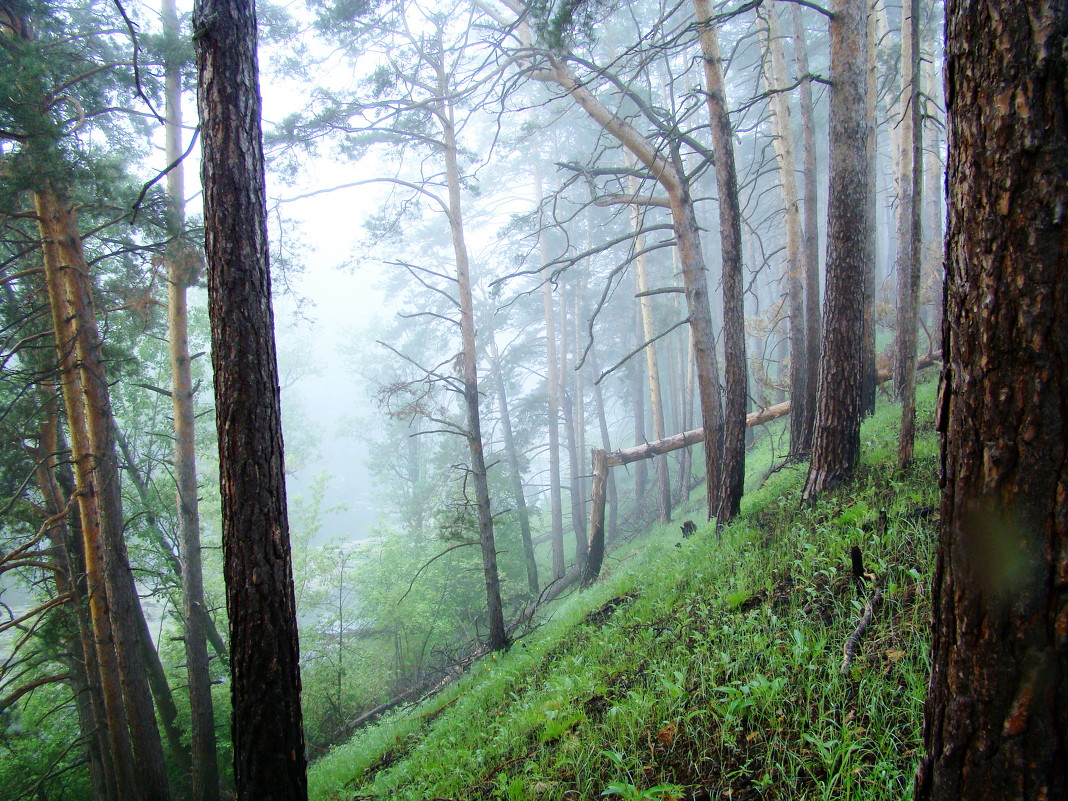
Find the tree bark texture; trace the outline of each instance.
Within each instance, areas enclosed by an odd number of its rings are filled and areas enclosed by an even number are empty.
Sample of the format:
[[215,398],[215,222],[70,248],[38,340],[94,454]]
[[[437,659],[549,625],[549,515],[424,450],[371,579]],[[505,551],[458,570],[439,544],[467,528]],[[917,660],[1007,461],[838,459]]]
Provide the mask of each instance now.
[[235,785],[241,801],[301,801],[307,797],[306,765],[300,698],[299,652],[285,481],[279,383],[273,325],[266,217],[254,3],[237,0],[197,0],[193,18],[198,74],[198,101],[202,130],[202,175],[209,304],[219,447],[225,576],[230,629],[232,721]]
[[867,189],[869,167],[865,102],[867,82],[867,8],[865,0],[835,0],[831,7],[835,17],[830,24],[833,86],[830,91],[830,169],[828,215],[828,247],[826,267],[826,290],[817,411],[810,467],[803,494],[807,501],[840,484],[851,473],[858,458],[861,409],[861,341],[856,332],[864,330],[864,266],[868,255],[867,236],[869,212]]
[[720,230],[724,319],[725,407],[723,411],[722,460],[715,504],[710,503],[710,514],[715,516],[718,524],[726,524],[738,513],[743,492],[745,464],[745,425],[748,388],[744,337],[744,299],[741,221],[731,124],[729,119],[717,31],[711,23],[711,0],[694,0],[695,16],[700,29],[699,38],[701,48],[716,174]]
[[[876,23],[876,19],[886,19],[885,3],[875,0],[867,0],[866,89],[865,104],[866,148],[869,170],[866,179],[865,207],[868,213],[864,229],[866,251],[863,263],[863,326],[861,338],[860,363],[861,376],[860,403],[861,415],[874,414],[876,398],[876,319],[878,245],[876,225],[878,196],[876,163],[878,151],[878,129],[876,123],[876,114],[878,87],[878,43],[886,38]],[[891,125],[892,140],[897,129]]]
[[1068,4],[1002,2],[948,2],[946,83],[949,121],[949,220],[946,244],[945,353],[939,421],[942,432],[942,522],[934,581],[932,671],[925,709],[923,758],[916,782],[916,799],[1055,799],[1068,797],[1068,509],[1068,141]]

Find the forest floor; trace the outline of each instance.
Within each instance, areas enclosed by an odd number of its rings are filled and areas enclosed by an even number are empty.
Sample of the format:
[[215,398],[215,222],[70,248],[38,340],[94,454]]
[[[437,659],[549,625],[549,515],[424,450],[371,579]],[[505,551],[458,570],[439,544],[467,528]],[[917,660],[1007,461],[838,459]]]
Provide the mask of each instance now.
[[[429,699],[366,728],[314,765],[310,773],[312,799],[547,799],[595,799],[603,796],[632,800],[910,799],[913,773],[921,748],[922,707],[929,669],[930,580],[938,519],[938,441],[933,427],[934,377],[928,369],[919,390],[915,465],[903,473],[895,469],[900,405],[883,402],[862,428],[863,461],[853,482],[808,508],[799,503],[805,464],[770,472],[769,437],[751,453],[742,515],[718,535],[708,526],[681,540],[677,523],[655,529],[611,553],[598,584],[552,604],[545,620],[507,652],[484,658],[462,679]],[[843,672],[843,649],[873,599],[871,621],[849,666]],[[849,557],[852,546],[859,546],[870,578],[855,582]],[[675,518],[700,520],[703,503],[697,491]]]

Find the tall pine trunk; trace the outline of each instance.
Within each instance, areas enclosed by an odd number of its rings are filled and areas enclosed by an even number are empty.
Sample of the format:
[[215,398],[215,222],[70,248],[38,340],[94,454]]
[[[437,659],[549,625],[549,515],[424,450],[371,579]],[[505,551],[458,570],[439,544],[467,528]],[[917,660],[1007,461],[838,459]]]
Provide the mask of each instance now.
[[835,17],[830,22],[832,84],[830,98],[830,172],[828,214],[828,249],[826,267],[826,293],[817,408],[812,455],[803,495],[810,500],[841,483],[852,471],[859,457],[861,405],[861,342],[856,333],[864,328],[864,269],[868,251],[868,182],[870,175],[866,105],[867,79],[867,5],[865,0],[835,0],[831,7]]
[[[166,259],[168,286],[168,332],[172,387],[173,430],[175,438],[173,456],[176,487],[181,561],[182,609],[190,713],[191,801],[214,801],[219,798],[219,778],[214,716],[205,629],[202,621],[206,614],[201,562],[198,486],[195,453],[195,423],[194,396],[188,340],[187,286],[195,281],[200,257],[183,243],[184,217],[184,168],[180,161],[182,150],[181,66],[172,58],[165,63],[166,129],[165,151],[168,164],[176,164],[167,177],[170,243]],[[175,43],[180,39],[175,0],[164,0],[162,16],[166,35]]]
[[219,445],[224,564],[230,630],[232,721],[235,784],[239,801],[303,801],[307,796],[306,762],[300,700],[299,651],[286,494],[279,383],[273,325],[267,232],[254,3],[231,0],[197,0],[193,18],[198,74],[198,101],[202,130],[202,175],[209,303]]
[[1068,798],[1068,599],[1068,301],[1068,238],[1068,4],[1030,4],[1001,0],[978,5],[953,2],[946,5],[949,221],[947,229],[944,358],[938,426],[943,433],[941,526],[933,587],[932,672],[925,706],[923,759],[918,772],[915,796],[920,801]]

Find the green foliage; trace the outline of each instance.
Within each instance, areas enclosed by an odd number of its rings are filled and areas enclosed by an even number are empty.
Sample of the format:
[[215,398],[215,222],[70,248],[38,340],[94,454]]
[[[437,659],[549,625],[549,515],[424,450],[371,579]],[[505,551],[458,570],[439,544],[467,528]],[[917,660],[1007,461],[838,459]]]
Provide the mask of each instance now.
[[[554,607],[551,619],[504,654],[487,657],[460,680],[409,713],[398,713],[363,731],[315,765],[310,776],[314,799],[359,797],[410,799],[433,797],[540,798],[684,798],[702,788],[713,797],[759,791],[764,798],[895,799],[909,795],[919,741],[921,706],[927,679],[927,595],[933,545],[931,509],[936,507],[937,442],[929,428],[918,443],[916,465],[900,475],[891,460],[865,460],[854,483],[806,508],[798,503],[803,467],[780,470],[756,488],[770,461],[770,442],[761,442],[752,455],[751,489],[742,517],[718,535],[707,529],[677,544],[660,532],[616,550],[600,583]],[[885,598],[848,674],[840,674],[841,645],[854,627],[862,604],[851,579],[848,550],[860,544],[868,567],[882,584]],[[869,450],[892,452],[899,407],[884,406],[862,431]],[[920,421],[932,415],[933,385],[920,387]]]

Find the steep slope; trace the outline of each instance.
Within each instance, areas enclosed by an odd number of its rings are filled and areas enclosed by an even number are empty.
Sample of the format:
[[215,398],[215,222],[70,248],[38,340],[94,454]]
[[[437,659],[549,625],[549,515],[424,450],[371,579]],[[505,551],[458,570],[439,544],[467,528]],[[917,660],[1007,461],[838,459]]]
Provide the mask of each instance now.
[[[898,405],[885,405],[863,428],[864,461],[854,482],[809,508],[799,506],[804,465],[780,469],[757,488],[770,463],[769,453],[754,454],[742,515],[718,537],[707,528],[680,542],[677,529],[658,529],[609,556],[601,582],[556,604],[547,620],[505,653],[487,658],[466,677],[422,704],[363,730],[314,766],[310,783],[316,799],[593,799],[605,795],[629,799],[898,799],[910,796],[928,669],[929,578],[937,513],[937,438],[933,430],[934,385],[928,375],[919,395],[916,464],[904,475],[894,472]],[[869,627],[859,635],[857,653],[843,672],[843,649],[872,600]],[[859,546],[869,577],[855,581],[849,551]]]

